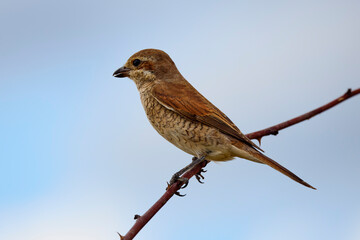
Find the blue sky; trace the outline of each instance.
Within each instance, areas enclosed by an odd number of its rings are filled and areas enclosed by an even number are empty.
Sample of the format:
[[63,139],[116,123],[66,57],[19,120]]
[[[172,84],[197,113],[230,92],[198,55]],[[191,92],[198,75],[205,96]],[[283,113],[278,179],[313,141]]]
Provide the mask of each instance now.
[[[169,1],[5,1],[0,2],[0,66],[0,239],[14,240],[25,237],[30,240],[85,239],[118,239],[116,232],[124,234],[133,225],[133,214],[142,214],[161,196],[171,175],[189,162],[191,157],[177,149],[160,137],[147,121],[135,86],[130,80],[113,78],[111,74],[135,52],[145,48],[159,48],[169,53],[186,79],[233,120],[244,133],[259,130],[311,110],[343,94],[347,88],[360,88],[360,1],[183,1],[174,3]],[[314,191],[301,186],[268,167],[238,159],[230,162],[209,164],[204,186],[191,180],[185,198],[173,198],[138,235],[137,239],[295,239],[360,239],[360,147],[360,97],[356,97],[310,120],[263,139],[262,146],[266,154],[291,170],[318,189]]]

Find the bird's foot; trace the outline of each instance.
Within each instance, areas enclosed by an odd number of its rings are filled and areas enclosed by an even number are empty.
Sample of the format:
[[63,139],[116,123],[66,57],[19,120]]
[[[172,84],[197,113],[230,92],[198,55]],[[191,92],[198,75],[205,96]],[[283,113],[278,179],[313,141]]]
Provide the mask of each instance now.
[[[189,180],[188,178],[181,177],[182,175],[193,167],[197,164],[205,160],[205,156],[204,156],[200,158],[194,157],[191,159],[194,161],[179,171],[175,173],[167,184],[167,186],[166,190],[170,188],[169,187],[178,181],[181,182],[181,189],[186,188],[188,184]],[[195,175],[197,180],[201,183],[204,183],[200,180],[203,179],[205,178],[200,174],[207,171],[201,170],[199,172]],[[182,195],[178,192],[174,193],[179,196],[184,196],[186,195]]]
[[202,180],[204,179],[204,176],[201,174],[207,172],[207,170],[202,169],[196,174],[195,175],[195,176],[198,182],[202,184],[205,182],[201,181]]
[[[202,169],[196,174],[195,175],[195,176],[198,182],[202,184],[205,182],[201,181],[204,179],[204,176],[201,174],[207,172],[206,170]],[[193,157],[192,160],[194,162],[198,160],[198,159],[197,157]]]
[[182,183],[183,187],[182,185],[181,189],[186,188],[189,182],[189,179],[187,178],[181,177],[176,173],[175,173],[170,180],[169,184],[168,185],[170,186],[176,182],[178,181]]
[[[188,178],[180,177],[179,177],[177,173],[173,175],[170,181],[170,182],[167,183],[167,186],[166,190],[168,190],[171,185],[178,181],[182,183],[181,184],[184,186],[181,186],[181,189],[186,188],[188,184],[189,180]],[[187,195],[185,194],[180,194],[179,190],[178,192],[177,190],[174,194],[178,196],[183,197]]]
[[178,191],[177,190],[174,194],[180,197],[182,197],[186,196],[186,194],[182,194]]

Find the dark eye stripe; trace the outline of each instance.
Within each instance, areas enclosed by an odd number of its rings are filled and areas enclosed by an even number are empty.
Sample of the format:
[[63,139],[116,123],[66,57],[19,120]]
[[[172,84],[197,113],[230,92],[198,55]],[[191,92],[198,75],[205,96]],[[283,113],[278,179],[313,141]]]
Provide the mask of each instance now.
[[133,64],[134,66],[138,66],[141,62],[139,59],[135,59],[134,61],[133,59]]

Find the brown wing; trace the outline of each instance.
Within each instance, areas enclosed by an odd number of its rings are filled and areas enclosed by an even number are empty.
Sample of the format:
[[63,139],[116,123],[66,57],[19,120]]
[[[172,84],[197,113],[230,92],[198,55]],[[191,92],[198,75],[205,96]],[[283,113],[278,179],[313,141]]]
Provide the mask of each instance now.
[[166,84],[157,84],[152,88],[152,93],[155,98],[161,104],[167,108],[172,110],[190,119],[198,121],[209,126],[217,128],[222,132],[239,140],[246,143],[251,146],[262,151],[262,150],[241,132],[229,118],[204,97],[190,84],[187,82],[176,83],[166,82]]

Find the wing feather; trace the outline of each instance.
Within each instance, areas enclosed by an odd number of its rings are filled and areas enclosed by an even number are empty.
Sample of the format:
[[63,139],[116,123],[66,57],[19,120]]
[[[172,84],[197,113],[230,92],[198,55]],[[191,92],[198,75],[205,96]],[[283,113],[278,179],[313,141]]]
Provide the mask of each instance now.
[[152,96],[161,104],[167,108],[172,110],[192,120],[196,120],[202,123],[215,128],[226,134],[247,144],[256,149],[264,151],[260,148],[242,133],[230,119],[197,91],[191,84],[186,81],[180,83],[166,82],[166,84],[157,84],[152,87]]

